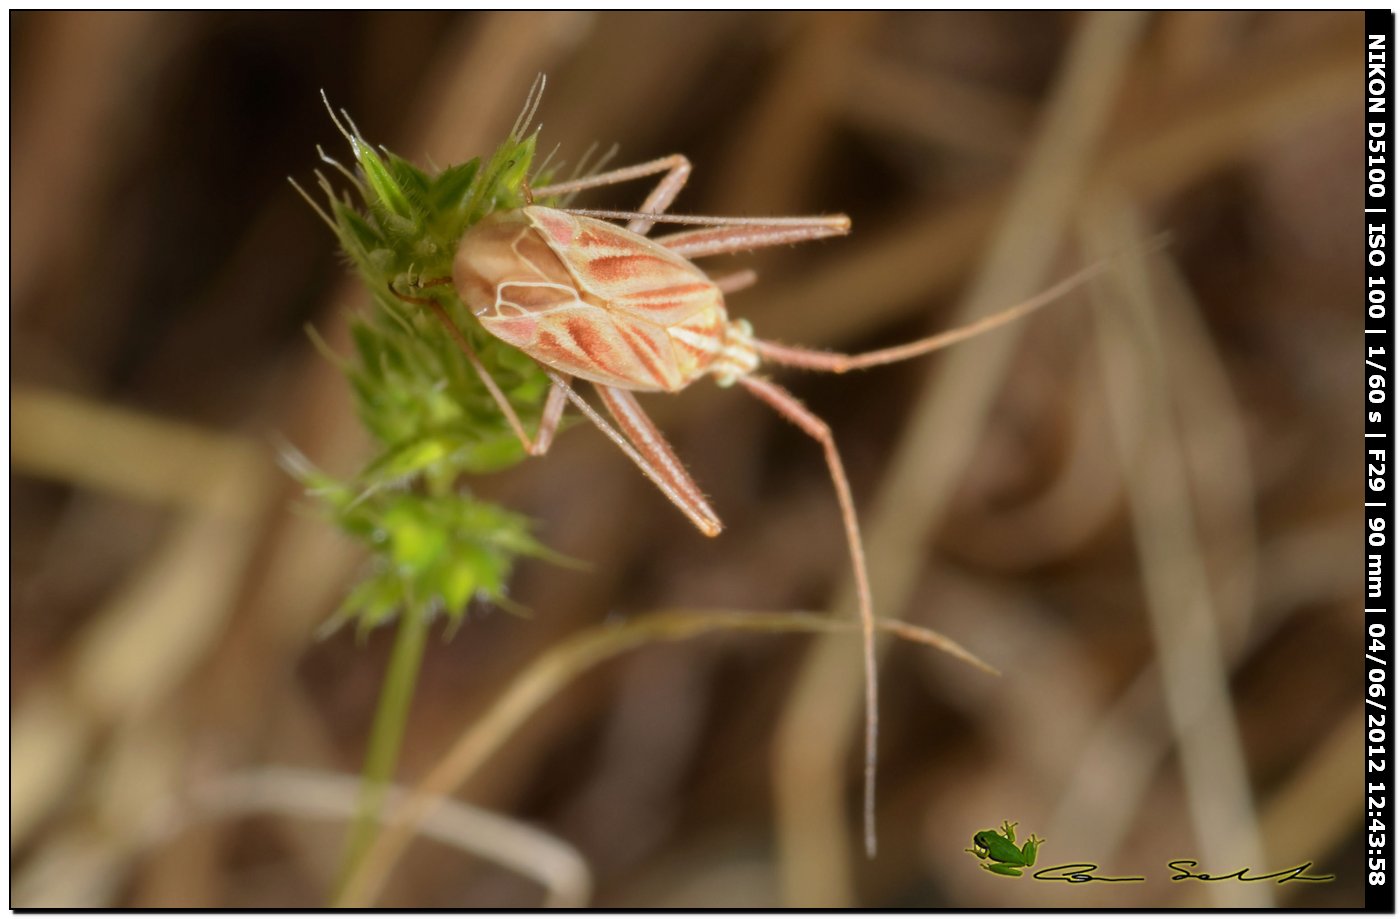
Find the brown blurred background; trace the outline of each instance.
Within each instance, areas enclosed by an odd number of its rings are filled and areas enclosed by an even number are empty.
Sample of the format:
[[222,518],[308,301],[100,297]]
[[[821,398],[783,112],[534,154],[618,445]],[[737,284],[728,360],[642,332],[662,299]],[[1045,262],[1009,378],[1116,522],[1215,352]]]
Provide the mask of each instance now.
[[[1095,258],[1115,258],[1113,274],[1021,324],[937,357],[838,378],[776,374],[834,427],[861,510],[879,611],[947,633],[1004,671],[997,679],[918,645],[889,645],[883,658],[879,859],[859,854],[859,657],[854,639],[732,633],[634,650],[575,680],[490,757],[459,797],[544,832],[523,875],[490,856],[496,832],[458,814],[487,855],[419,839],[395,872],[381,902],[401,906],[532,906],[546,896],[607,906],[1360,905],[1363,879],[1361,648],[1361,14],[154,14],[12,14],[12,873],[14,906],[313,906],[326,901],[344,841],[335,777],[358,772],[392,634],[315,636],[364,560],[300,502],[277,457],[285,440],[342,475],[368,458],[339,372],[309,344],[306,322],[343,349],[345,315],[366,302],[337,258],[332,236],[285,182],[310,179],[318,145],[345,154],[317,91],[349,110],[366,136],[420,163],[448,164],[490,151],[512,122],[537,71],[547,72],[542,144],[574,162],[592,142],[620,144],[619,164],[685,151],[696,171],[675,210],[699,213],[850,213],[851,238],[720,262],[758,268],[762,282],[731,302],[765,337],[850,351],[907,340],[1028,296]],[[527,562],[511,591],[533,617],[475,608],[454,638],[430,643],[398,774],[412,785],[541,652],[583,629],[665,608],[849,610],[849,568],[830,484],[817,446],[743,394],[703,383],[678,396],[645,399],[729,528],[707,541],[591,428],[569,430],[551,453],[472,487],[536,520],[542,541],[593,566],[587,573]],[[1040,866],[1087,860],[1148,883],[1073,886],[991,876],[963,848],[1006,818],[1045,838]],[[1313,863],[1332,883],[1169,883],[1170,858],[1193,858],[1215,873]],[[594,193],[594,206],[635,207],[641,186]]]

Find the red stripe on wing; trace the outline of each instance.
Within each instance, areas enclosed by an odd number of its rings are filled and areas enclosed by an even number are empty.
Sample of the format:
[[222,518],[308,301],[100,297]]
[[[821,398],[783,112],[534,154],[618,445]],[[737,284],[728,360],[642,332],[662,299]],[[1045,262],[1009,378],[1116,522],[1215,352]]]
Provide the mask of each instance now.
[[604,336],[594,323],[580,318],[569,317],[564,320],[564,330],[587,358],[602,367],[612,367],[616,362],[613,353]]
[[635,355],[638,361],[646,370],[656,385],[664,389],[675,389],[675,383],[665,371],[658,360],[664,361],[664,357],[660,352],[656,342],[649,336],[639,334],[634,328],[620,322],[615,327]]
[[667,260],[646,252],[636,252],[625,254],[613,254],[594,257],[583,262],[583,277],[586,282],[597,282],[605,285],[620,287],[625,292],[648,293],[656,289],[652,281],[657,275],[670,276],[675,273],[675,266]]

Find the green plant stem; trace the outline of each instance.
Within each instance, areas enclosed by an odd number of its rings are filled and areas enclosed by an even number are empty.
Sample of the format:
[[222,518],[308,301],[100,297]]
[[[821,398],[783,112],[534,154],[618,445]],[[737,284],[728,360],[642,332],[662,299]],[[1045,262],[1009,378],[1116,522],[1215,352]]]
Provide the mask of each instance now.
[[[517,728],[576,676],[608,658],[651,642],[680,640],[717,630],[742,630],[778,633],[795,632],[848,632],[860,629],[857,622],[818,614],[794,612],[756,613],[725,611],[671,611],[656,613],[620,624],[592,627],[551,647],[520,672],[493,705],[461,734],[456,742],[403,804],[393,809],[384,832],[377,837],[338,892],[336,907],[367,908],[378,895],[390,871],[436,800],[447,796],[467,780]],[[997,672],[956,643],[936,632],[901,622],[879,619],[876,628],[941,650],[993,674]]]
[[362,780],[361,795],[337,883],[337,899],[344,895],[348,881],[357,875],[361,863],[378,833],[386,789],[395,769],[424,651],[428,629],[428,616],[422,611],[409,607],[399,618],[395,642],[372,727]]

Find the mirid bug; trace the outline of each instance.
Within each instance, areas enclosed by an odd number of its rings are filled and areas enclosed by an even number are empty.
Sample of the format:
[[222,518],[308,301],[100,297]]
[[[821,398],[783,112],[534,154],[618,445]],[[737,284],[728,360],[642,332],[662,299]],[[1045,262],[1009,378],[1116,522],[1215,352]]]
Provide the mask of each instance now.
[[[653,176],[662,176],[637,211],[603,211],[529,205],[490,214],[463,233],[449,277],[419,281],[417,290],[449,285],[485,330],[539,362],[552,382],[539,425],[532,437],[445,307],[431,296],[394,295],[432,310],[456,342],[530,455],[547,452],[568,401],[617,445],[706,536],[718,536],[722,522],[665,439],[638,404],[633,392],[677,392],[707,375],[723,386],[740,385],[821,444],[840,508],[857,591],[865,674],[864,836],[868,854],[875,855],[875,792],[878,722],[874,612],[857,518],[845,471],[829,427],[783,387],[755,373],[763,363],[838,373],[895,362],[936,351],[1014,320],[1050,302],[1103,269],[1103,261],[1074,274],[1034,298],[972,324],[902,345],[853,356],[778,344],[757,338],[748,322],[729,318],[724,297],[753,283],[752,272],[714,279],[693,262],[697,258],[846,235],[851,223],[845,215],[778,218],[681,217],[665,213],[692,171],[688,159],[678,154],[641,164],[526,190],[526,200],[548,199]],[[572,388],[572,378],[591,382],[617,426],[610,423]],[[516,129],[530,121],[544,85],[538,80]],[[654,239],[646,235],[657,222],[692,226]]]

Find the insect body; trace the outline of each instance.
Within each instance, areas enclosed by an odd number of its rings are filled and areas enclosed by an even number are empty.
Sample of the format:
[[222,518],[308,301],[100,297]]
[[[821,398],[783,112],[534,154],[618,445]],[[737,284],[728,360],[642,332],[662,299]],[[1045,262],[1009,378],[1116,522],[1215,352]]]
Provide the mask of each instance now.
[[563,374],[628,390],[677,392],[707,373],[727,383],[756,369],[759,360],[747,323],[728,321],[722,292],[698,266],[650,240],[600,220],[545,207],[532,206],[489,215],[463,236],[453,269],[458,294],[487,331]]
[[[677,392],[707,374],[723,386],[739,383],[822,444],[841,509],[854,572],[863,630],[866,680],[866,844],[873,855],[875,843],[873,807],[877,724],[873,609],[859,529],[844,469],[828,426],[783,388],[754,374],[762,361],[833,372],[885,364],[934,351],[1009,321],[1048,303],[1099,268],[1086,270],[1029,301],[969,326],[900,346],[859,355],[844,355],[787,346],[755,338],[747,321],[728,319],[723,294],[750,280],[713,280],[689,258],[846,234],[851,224],[844,215],[797,218],[674,218],[663,213],[691,168],[682,156],[535,190],[539,196],[562,194],[663,172],[667,173],[639,212],[585,212],[532,205],[489,215],[464,234],[454,261],[453,283],[461,300],[489,333],[527,353],[548,369],[554,384],[536,436],[529,438],[515,413],[440,305],[424,300],[444,320],[530,453],[547,450],[567,398],[610,437],[704,534],[717,536],[723,526],[697,485],[633,397],[633,391]],[[615,429],[569,386],[569,377],[591,381],[621,430]],[[641,235],[655,222],[685,222],[702,227],[654,239]],[[604,221],[601,216],[630,219],[630,230]]]
[[[450,277],[421,282],[423,288],[449,284],[485,330],[540,362],[553,382],[535,435],[527,435],[518,416],[445,308],[433,297],[399,297],[431,308],[457,343],[528,452],[539,456],[549,448],[566,402],[570,402],[614,442],[705,535],[718,536],[723,526],[697,485],[633,396],[634,391],[676,392],[708,374],[723,386],[739,384],[821,444],[840,506],[855,582],[862,628],[865,675],[865,836],[867,853],[875,854],[874,792],[878,717],[873,607],[854,504],[835,442],[828,426],[785,389],[755,373],[761,362],[839,373],[923,355],[1000,326],[1045,305],[1102,270],[1102,262],[1081,271],[1030,300],[966,326],[903,345],[853,356],[782,345],[756,338],[747,322],[728,318],[723,296],[753,283],[753,273],[711,279],[693,259],[845,235],[851,223],[844,215],[774,218],[680,217],[664,213],[685,183],[692,167],[684,156],[675,156],[534,189],[527,199],[555,197],[661,174],[638,211],[622,212],[552,208],[533,204],[488,215],[463,234]],[[592,383],[618,427],[612,425],[571,387],[572,377]],[[655,238],[646,235],[657,222],[692,227]],[[534,116],[528,106],[516,130]],[[625,229],[607,221],[627,220]]]

